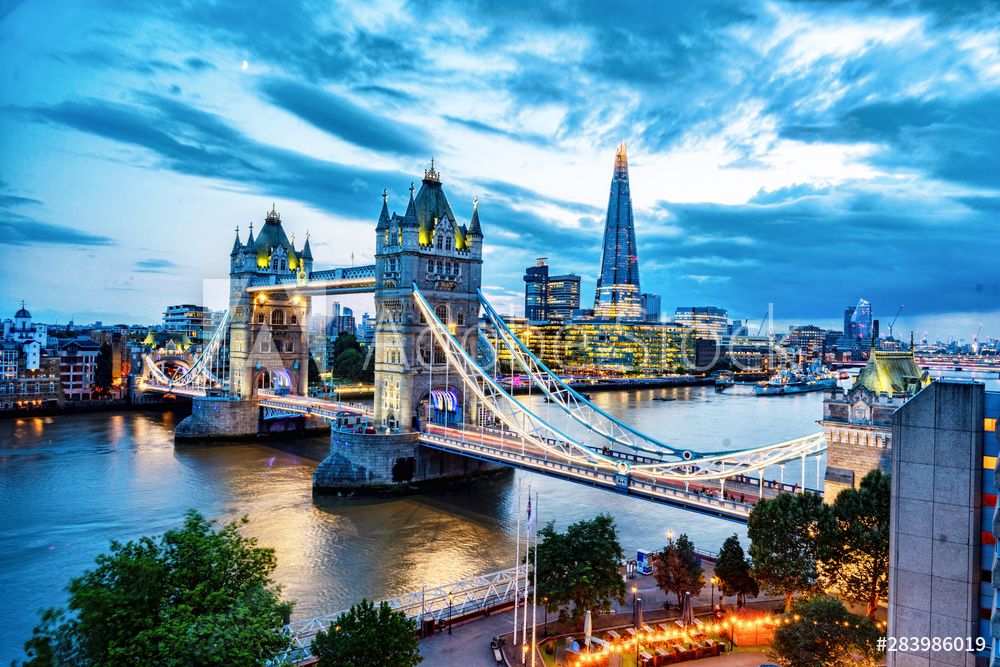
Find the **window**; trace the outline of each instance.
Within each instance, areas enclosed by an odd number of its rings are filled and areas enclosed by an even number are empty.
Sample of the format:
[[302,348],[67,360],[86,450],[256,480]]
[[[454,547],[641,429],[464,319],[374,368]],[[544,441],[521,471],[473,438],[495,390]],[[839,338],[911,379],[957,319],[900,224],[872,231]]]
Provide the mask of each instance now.
[[282,350],[283,345],[281,340],[277,340],[272,341],[274,342],[275,351],[280,353]]
[[264,324],[265,322],[265,314],[262,310],[257,312],[256,319],[257,324]]
[[285,271],[286,269],[286,264],[285,260],[282,260],[280,263],[280,270]]
[[263,352],[269,352],[270,350],[270,346],[268,342],[264,341],[263,340],[260,344],[260,351]]
[[294,351],[293,343],[292,341],[288,341],[286,347],[286,351],[290,353]]
[[443,241],[442,235],[438,235],[437,238],[437,243],[436,245],[437,249],[442,249]]
[[289,314],[289,324],[293,325],[297,324],[297,317],[295,313],[294,312]]
[[457,324],[460,325],[464,325],[464,312],[458,312],[456,318]]
[[451,238],[450,236],[445,238],[445,249],[447,250],[451,250]]
[[440,304],[435,310],[435,314],[439,320],[443,323],[447,324],[447,306],[444,304]]
[[284,311],[280,309],[276,309],[272,311],[271,318],[271,325],[284,325]]

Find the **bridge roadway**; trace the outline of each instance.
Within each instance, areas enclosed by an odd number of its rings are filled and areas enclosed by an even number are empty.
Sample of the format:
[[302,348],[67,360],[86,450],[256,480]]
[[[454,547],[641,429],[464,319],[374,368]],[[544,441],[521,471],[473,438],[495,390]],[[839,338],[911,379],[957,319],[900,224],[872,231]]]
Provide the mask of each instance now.
[[[420,443],[425,446],[550,476],[745,524],[755,501],[761,497],[759,478],[745,476],[743,483],[730,479],[724,486],[713,480],[695,480],[696,488],[638,473],[619,475],[599,470],[595,467],[562,461],[512,432],[472,427],[466,429],[431,425],[421,432]],[[282,412],[316,416],[334,422],[343,411],[373,417],[373,407],[363,404],[338,401],[325,401],[316,397],[284,396],[261,394],[258,401],[263,408]],[[763,498],[772,497],[782,491],[793,491],[794,485],[770,483],[763,489]],[[655,460],[620,452],[612,452],[613,456],[629,461],[647,463]],[[744,502],[706,495],[700,492],[706,490],[721,496],[725,491],[731,498],[738,494],[745,498]]]
[[[472,457],[611,491],[745,524],[752,508],[751,502],[757,499],[757,488],[747,484],[738,485],[747,499],[745,503],[706,496],[696,492],[685,490],[684,485],[651,478],[642,479],[639,474],[619,475],[555,459],[546,451],[512,434],[476,429],[457,429],[433,425],[421,433],[420,442],[424,446]],[[698,487],[713,486],[710,482],[697,480]],[[732,491],[733,484],[726,486]]]

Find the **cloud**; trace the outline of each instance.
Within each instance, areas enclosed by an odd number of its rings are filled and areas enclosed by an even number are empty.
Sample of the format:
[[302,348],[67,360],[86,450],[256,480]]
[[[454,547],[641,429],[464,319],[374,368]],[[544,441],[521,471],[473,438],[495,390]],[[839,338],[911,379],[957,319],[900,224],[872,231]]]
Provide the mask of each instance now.
[[6,220],[0,223],[0,244],[13,245],[58,244],[85,246],[109,246],[116,245],[115,241],[107,237],[89,233],[63,226],[45,223],[18,216],[13,219],[8,215]]
[[169,273],[168,269],[180,268],[180,266],[171,261],[163,259],[149,259],[145,260],[140,260],[135,263],[135,269],[137,272],[152,273]]
[[747,203],[765,205],[781,203],[801,198],[807,196],[828,194],[830,190],[829,186],[820,186],[808,183],[794,184],[773,190],[769,191],[762,187]]
[[344,98],[320,89],[285,79],[268,79],[261,84],[261,89],[270,102],[296,115],[317,128],[360,146],[392,154],[425,156],[433,153],[428,139],[423,130],[408,124],[391,120],[366,110]]

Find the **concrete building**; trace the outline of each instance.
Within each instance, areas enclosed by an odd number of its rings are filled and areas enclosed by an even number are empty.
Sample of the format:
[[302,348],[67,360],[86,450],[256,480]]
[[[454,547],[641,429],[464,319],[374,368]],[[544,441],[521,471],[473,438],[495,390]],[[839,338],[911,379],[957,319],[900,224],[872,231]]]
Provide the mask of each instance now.
[[87,336],[74,339],[57,339],[57,347],[60,364],[60,372],[61,380],[66,399],[77,401],[92,399],[95,388],[95,380],[96,360],[101,347]]
[[887,629],[888,638],[949,638],[963,642],[961,650],[891,651],[886,655],[889,667],[929,667],[933,665],[994,666],[999,622],[996,606],[997,569],[995,543],[1000,528],[995,521],[996,483],[994,472],[999,452],[995,430],[1000,407],[1000,394],[985,392],[983,384],[965,381],[935,381],[915,395],[893,414],[892,423],[889,594]]
[[219,316],[206,307],[190,304],[181,304],[167,307],[163,314],[163,332],[184,333],[195,344],[204,344],[210,340],[219,323]]
[[580,308],[580,289],[581,277],[575,274],[549,275],[548,284],[548,290],[546,304],[547,317],[549,321],[563,322],[571,319]]

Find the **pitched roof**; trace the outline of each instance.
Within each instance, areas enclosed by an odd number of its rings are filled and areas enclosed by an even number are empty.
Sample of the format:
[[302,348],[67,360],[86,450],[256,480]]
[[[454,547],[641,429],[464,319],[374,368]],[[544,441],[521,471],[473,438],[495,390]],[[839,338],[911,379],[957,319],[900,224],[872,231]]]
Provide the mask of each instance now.
[[926,372],[922,371],[915,361],[913,351],[894,351],[872,350],[869,361],[859,374],[853,385],[852,390],[860,387],[864,387],[873,392],[878,393],[884,392],[893,393],[913,393],[929,383]]
[[280,216],[273,210],[267,215],[264,227],[260,230],[255,245],[258,266],[264,267],[268,264],[272,251],[279,246],[284,249],[289,259],[288,266],[291,271],[298,268],[297,254],[285,234],[281,224]]

